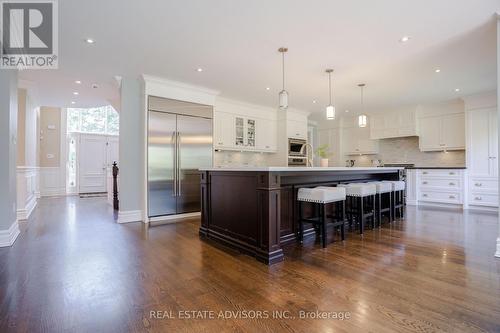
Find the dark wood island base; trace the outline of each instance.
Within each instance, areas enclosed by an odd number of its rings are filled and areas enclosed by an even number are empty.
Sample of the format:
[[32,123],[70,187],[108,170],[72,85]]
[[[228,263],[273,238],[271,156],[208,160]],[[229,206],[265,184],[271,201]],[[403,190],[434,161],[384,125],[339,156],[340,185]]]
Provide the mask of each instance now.
[[[200,237],[209,239],[254,257],[258,260],[270,265],[284,260],[282,245],[296,239],[297,218],[296,205],[297,190],[301,187],[334,186],[339,183],[372,181],[377,180],[399,180],[401,168],[303,168],[270,167],[266,168],[215,168],[201,170],[201,226],[199,230]],[[309,236],[316,232],[311,228],[305,231],[304,236]]]

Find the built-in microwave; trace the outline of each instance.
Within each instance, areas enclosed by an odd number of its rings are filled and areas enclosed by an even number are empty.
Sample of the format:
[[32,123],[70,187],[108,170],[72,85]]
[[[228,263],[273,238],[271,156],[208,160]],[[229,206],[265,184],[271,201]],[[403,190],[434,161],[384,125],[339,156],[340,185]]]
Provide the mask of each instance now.
[[305,141],[307,140],[289,138],[288,141],[288,155],[291,156],[297,156],[306,157],[306,151],[305,146],[307,142]]

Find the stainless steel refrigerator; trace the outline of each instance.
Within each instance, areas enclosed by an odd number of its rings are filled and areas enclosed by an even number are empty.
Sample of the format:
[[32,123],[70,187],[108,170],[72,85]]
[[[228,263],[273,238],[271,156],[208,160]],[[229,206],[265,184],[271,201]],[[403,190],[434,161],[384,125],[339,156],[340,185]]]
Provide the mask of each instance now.
[[[208,107],[195,104],[186,106],[187,103],[156,98],[156,103],[150,103],[150,108],[148,114],[148,213],[149,217],[153,217],[194,212],[200,211],[200,173],[198,168],[212,166],[212,119],[207,117],[213,112],[206,112]],[[195,116],[198,114],[206,115],[206,117]],[[197,113],[197,107],[201,109]],[[173,113],[177,109],[179,113]],[[153,109],[164,109],[159,111]]]

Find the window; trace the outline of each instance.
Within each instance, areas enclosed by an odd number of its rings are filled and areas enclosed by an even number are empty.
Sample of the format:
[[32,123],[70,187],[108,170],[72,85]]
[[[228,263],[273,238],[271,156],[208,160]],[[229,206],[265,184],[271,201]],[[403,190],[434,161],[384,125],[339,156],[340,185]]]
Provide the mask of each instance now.
[[119,114],[110,106],[105,106],[101,107],[84,109],[82,108],[68,108],[67,110],[68,132],[77,132],[88,133],[119,135]]

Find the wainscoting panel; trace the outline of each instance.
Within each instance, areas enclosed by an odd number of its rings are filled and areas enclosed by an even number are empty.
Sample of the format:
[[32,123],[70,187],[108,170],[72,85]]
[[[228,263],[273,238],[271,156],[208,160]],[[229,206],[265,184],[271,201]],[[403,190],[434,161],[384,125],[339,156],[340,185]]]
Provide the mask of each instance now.
[[21,166],[17,168],[17,220],[27,220],[35,207],[37,203],[38,181],[39,168],[35,167],[27,167]]
[[40,191],[42,197],[47,196],[59,196],[66,195],[65,174],[63,167],[40,167]]

